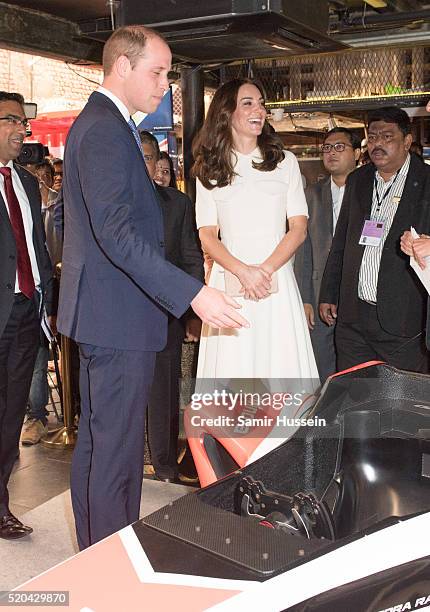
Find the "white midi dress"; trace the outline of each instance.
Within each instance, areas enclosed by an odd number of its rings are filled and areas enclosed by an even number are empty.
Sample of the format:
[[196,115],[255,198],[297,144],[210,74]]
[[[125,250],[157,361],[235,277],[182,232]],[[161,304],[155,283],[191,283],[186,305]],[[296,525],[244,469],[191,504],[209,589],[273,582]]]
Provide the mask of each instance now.
[[[278,270],[278,291],[267,298],[256,302],[242,298],[235,298],[242,306],[240,312],[250,323],[250,328],[236,329],[215,329],[203,324],[199,351],[197,377],[201,379],[241,379],[245,378],[262,379],[319,379],[301,298],[294,275],[293,258]],[[299,167],[294,155],[285,150],[285,158],[272,172],[262,172],[252,167],[252,160],[261,161],[259,149],[255,149],[250,155],[235,153],[237,160],[235,167],[236,176],[232,184],[225,187],[208,190],[197,180],[196,215],[198,228],[205,226],[218,226],[222,242],[233,255],[249,265],[263,262],[273,251],[285,234],[287,217],[308,214]],[[224,269],[214,261],[208,285],[225,291]]]

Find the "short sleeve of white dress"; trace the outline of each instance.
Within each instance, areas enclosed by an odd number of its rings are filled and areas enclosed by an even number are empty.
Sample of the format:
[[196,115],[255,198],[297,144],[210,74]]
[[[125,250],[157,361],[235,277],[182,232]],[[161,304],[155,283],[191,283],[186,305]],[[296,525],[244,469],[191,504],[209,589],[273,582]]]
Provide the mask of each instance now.
[[296,157],[290,152],[285,150],[285,159],[281,162],[280,166],[283,170],[285,167],[287,186],[288,184],[287,203],[287,218],[300,215],[308,216],[308,209],[303,187],[303,183],[299,166]]
[[196,219],[197,229],[206,226],[218,226],[218,221],[217,207],[213,195],[213,190],[209,190],[204,187],[198,178],[196,184]]

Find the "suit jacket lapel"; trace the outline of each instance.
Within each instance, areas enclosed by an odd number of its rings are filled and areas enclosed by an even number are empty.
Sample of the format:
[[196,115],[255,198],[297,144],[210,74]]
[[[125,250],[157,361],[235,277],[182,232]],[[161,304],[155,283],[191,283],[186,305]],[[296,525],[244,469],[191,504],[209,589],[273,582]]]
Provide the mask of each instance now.
[[32,181],[32,177],[30,177],[24,172],[22,170],[20,166],[14,163],[14,167],[21,181],[23,187],[26,193],[27,197],[30,207],[32,215],[33,223],[33,229],[35,226],[35,211],[37,210],[37,206],[41,205],[38,195],[35,191],[34,181]]
[[359,203],[362,209],[363,213],[365,219],[370,219],[373,197],[374,179],[376,170],[373,164],[370,163],[366,166],[368,167],[368,171],[365,176],[363,182],[358,186],[360,191],[358,195]]
[[8,229],[10,232],[12,236],[13,234],[12,229],[8,212],[7,206],[3,198],[0,193],[0,217],[3,221],[5,225]]
[[[391,240],[393,240],[397,243],[403,231],[410,229],[411,220],[413,217],[413,209],[419,202],[419,197],[423,182],[423,166],[421,161],[417,160],[417,165],[412,157],[411,160],[409,170],[405,183],[401,198],[397,206],[397,210],[393,220],[389,235]],[[420,228],[416,228],[419,233]]]
[[321,195],[323,211],[324,219],[329,230],[331,235],[333,235],[333,206],[331,188],[331,178],[324,182],[321,188]]

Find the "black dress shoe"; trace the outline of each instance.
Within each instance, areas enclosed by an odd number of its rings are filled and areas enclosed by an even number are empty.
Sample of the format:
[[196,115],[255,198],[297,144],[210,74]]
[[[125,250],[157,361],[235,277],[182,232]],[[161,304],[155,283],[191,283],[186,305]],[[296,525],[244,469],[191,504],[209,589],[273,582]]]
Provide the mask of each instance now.
[[32,533],[33,529],[30,527],[26,526],[13,515],[10,513],[0,518],[0,538],[6,539],[10,540],[17,539],[24,537]]
[[166,483],[181,484],[181,483],[178,477],[162,477],[154,473],[153,478],[155,480]]

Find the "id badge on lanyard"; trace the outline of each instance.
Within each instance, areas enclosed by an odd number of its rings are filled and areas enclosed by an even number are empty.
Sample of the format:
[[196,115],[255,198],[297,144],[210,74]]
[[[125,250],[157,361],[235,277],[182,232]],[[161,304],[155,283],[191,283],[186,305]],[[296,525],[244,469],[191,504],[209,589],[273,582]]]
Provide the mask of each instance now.
[[385,222],[381,220],[376,221],[374,220],[365,220],[361,234],[359,242],[360,245],[369,246],[379,246],[380,243],[383,237]]
[[[359,245],[370,246],[379,246],[383,237],[385,224],[385,221],[381,220],[366,219],[364,223],[359,241]],[[374,183],[374,188],[376,193],[377,205],[377,215],[382,204],[389,194],[397,180],[400,170],[398,170],[392,182],[385,192],[381,200],[380,200],[377,189],[377,182],[375,176]],[[392,196],[392,202],[398,204],[400,198],[396,196]]]

